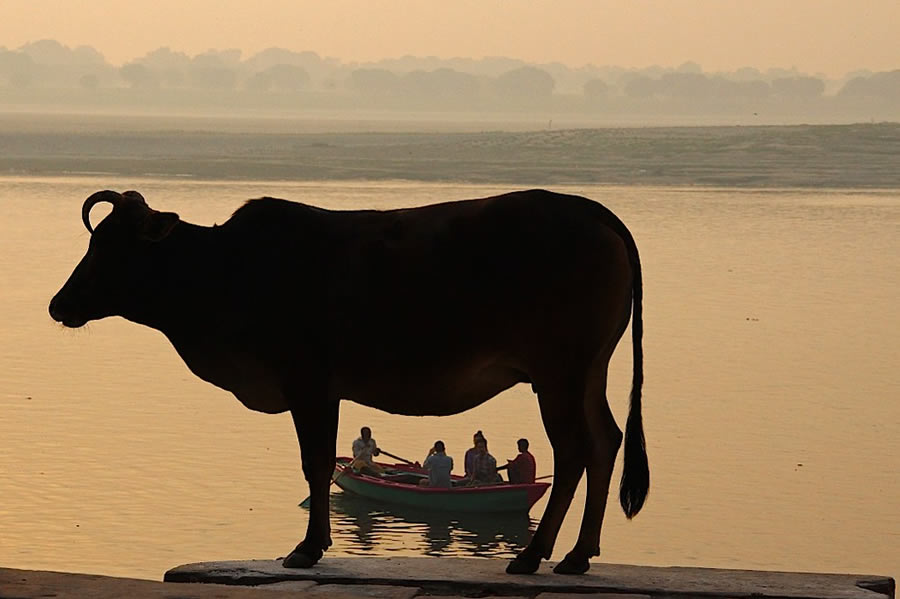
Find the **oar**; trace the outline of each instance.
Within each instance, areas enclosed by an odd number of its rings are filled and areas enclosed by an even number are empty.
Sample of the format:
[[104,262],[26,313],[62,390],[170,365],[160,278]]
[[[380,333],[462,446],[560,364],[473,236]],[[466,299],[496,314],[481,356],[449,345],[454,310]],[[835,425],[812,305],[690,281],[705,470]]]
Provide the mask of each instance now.
[[535,481],[540,480],[548,479],[549,478],[553,478],[554,475],[552,474],[548,475],[546,475],[538,477],[535,478]]
[[414,466],[418,465],[414,462],[390,453],[384,450],[379,448],[380,453],[392,458],[409,465]]
[[[350,469],[350,465],[347,463],[337,475],[332,477],[329,487],[335,483],[346,471]],[[311,496],[307,496],[305,499],[298,504],[299,507],[308,508],[310,503]]]

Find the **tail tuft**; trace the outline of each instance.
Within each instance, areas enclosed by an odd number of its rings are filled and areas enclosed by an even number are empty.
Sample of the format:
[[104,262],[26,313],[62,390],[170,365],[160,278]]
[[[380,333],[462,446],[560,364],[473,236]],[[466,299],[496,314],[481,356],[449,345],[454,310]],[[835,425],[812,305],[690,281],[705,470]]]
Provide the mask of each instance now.
[[629,416],[626,428],[623,475],[620,486],[620,502],[627,518],[631,519],[641,510],[649,490],[649,467],[641,421],[640,412],[636,417],[636,423],[633,411]]

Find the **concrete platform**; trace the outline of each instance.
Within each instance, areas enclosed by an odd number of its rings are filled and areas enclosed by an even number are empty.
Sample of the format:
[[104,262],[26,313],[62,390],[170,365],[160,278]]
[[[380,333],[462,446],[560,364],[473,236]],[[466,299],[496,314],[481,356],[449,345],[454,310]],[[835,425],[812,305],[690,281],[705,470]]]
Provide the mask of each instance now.
[[[314,568],[307,570],[285,569],[275,560],[208,562],[180,566],[166,572],[164,580],[168,582],[211,583],[230,585],[278,585],[270,589],[285,588],[287,582],[312,581],[320,585],[342,585],[332,590],[353,593],[353,585],[366,585],[366,596],[372,597],[372,586],[413,587],[416,595],[470,597],[503,596],[549,599],[560,594],[596,594],[607,597],[611,594],[624,594],[636,599],[640,596],[658,598],[682,597],[780,599],[894,599],[895,585],[893,578],[871,575],[800,573],[677,567],[652,567],[595,563],[584,576],[562,576],[551,573],[553,564],[543,564],[537,574],[514,576],[504,574],[505,560],[454,558],[326,558]],[[313,592],[316,587],[304,587],[303,591]]]

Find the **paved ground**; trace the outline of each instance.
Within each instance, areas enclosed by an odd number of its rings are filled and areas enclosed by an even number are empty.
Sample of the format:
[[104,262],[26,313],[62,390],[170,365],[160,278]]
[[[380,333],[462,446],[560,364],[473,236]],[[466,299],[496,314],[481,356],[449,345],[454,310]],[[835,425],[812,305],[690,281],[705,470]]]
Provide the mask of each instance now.
[[[9,569],[0,569],[0,599],[41,599],[53,597],[76,599],[262,599],[298,598],[298,594],[290,589],[274,590],[264,590],[260,587],[230,586],[215,584],[182,584],[92,575]],[[360,595],[336,593],[330,596],[336,599],[356,599]]]
[[283,597],[310,599],[425,599],[458,599],[462,597],[521,599],[586,599],[668,599],[694,597],[733,599],[882,599],[894,597],[894,579],[877,576],[789,573],[688,568],[659,568],[595,563],[588,575],[574,577],[553,575],[546,563],[537,574],[529,576],[509,576],[504,573],[505,561],[451,558],[328,558],[312,570],[285,570],[278,561],[266,560],[191,564],[171,569],[165,576],[166,582],[88,575],[0,568],[0,599],[41,599],[49,597],[80,599],[132,598],[137,599],[276,599]]

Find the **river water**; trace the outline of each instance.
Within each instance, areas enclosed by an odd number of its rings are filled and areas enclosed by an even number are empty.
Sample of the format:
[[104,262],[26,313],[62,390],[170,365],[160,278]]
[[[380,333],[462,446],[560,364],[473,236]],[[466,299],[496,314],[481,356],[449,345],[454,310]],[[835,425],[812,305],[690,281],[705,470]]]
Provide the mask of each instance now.
[[[644,271],[645,363],[644,416],[652,482],[648,503],[631,522],[611,500],[603,532],[601,560],[637,564],[855,572],[900,575],[900,310],[900,191],[576,186],[558,185],[555,190],[582,194],[607,204],[631,229],[641,250]],[[184,220],[206,225],[223,222],[247,198],[269,195],[335,208],[386,208],[489,195],[512,187],[395,181],[253,182],[81,176],[5,176],[0,185],[0,565],[159,579],[166,569],[186,562],[285,556],[303,534],[308,513],[296,505],[307,493],[290,416],[248,412],[232,396],[192,376],[161,334],[117,318],[92,323],[81,330],[67,330],[49,320],[47,304],[86,249],[89,237],[79,219],[82,200],[98,188],[139,189],[154,208],[178,212]],[[335,545],[327,555],[405,555],[510,556],[526,542],[547,498],[535,505],[530,520],[421,515],[336,496],[332,517]],[[475,429],[483,430],[498,461],[515,456],[515,439],[529,437],[540,475],[550,473],[551,454],[530,388],[520,385],[466,414],[441,418],[395,416],[344,402],[337,449],[346,455],[361,425],[370,425],[379,444],[392,453],[420,461],[435,438],[442,438],[458,465]],[[630,336],[626,335],[612,363],[608,397],[623,428],[631,373]],[[580,488],[553,555],[560,559],[575,541],[584,495]]]

